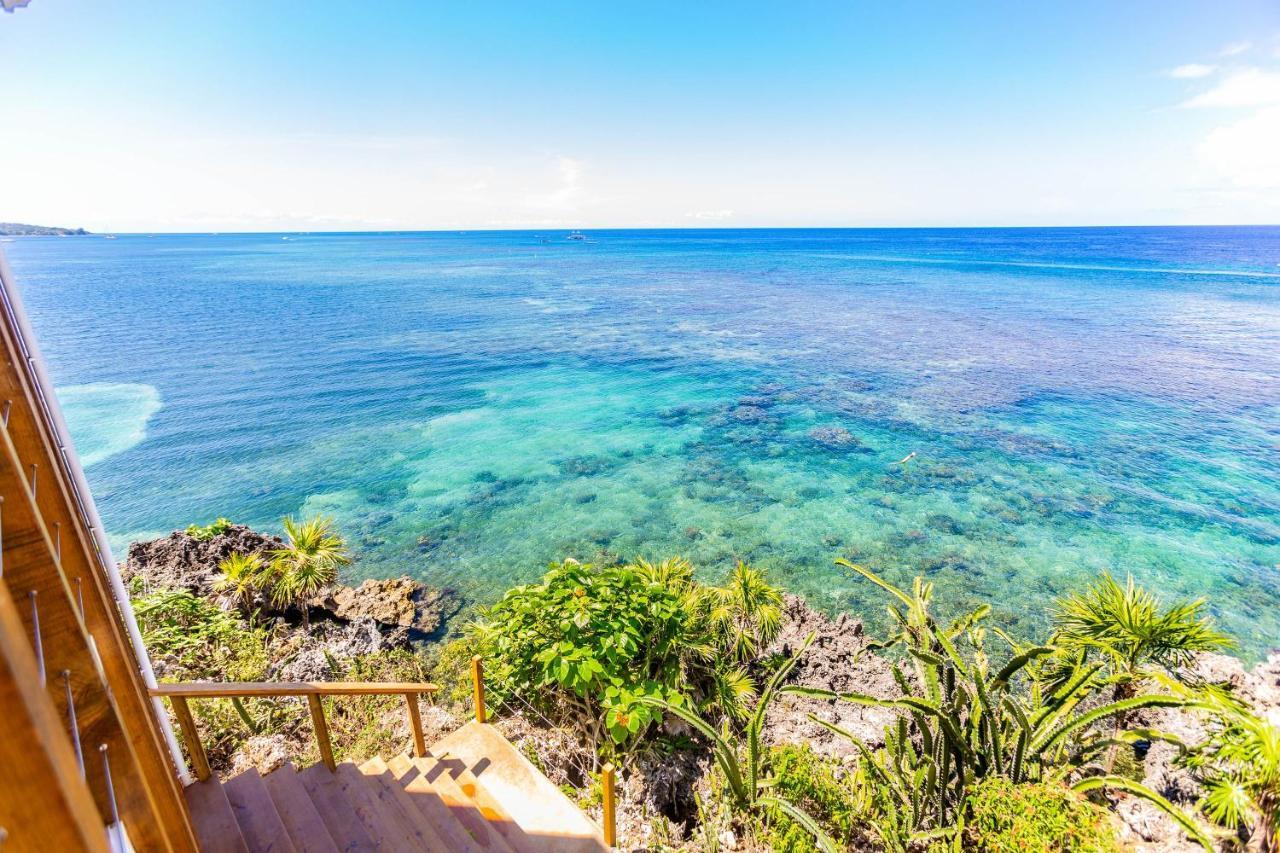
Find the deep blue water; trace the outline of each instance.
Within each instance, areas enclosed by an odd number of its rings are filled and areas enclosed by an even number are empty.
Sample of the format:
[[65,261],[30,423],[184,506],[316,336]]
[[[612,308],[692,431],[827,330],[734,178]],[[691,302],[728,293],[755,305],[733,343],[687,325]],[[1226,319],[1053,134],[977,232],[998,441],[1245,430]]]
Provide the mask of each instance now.
[[600,231],[579,243],[556,233],[156,236],[21,238],[5,244],[106,522],[118,544],[220,516],[272,528],[285,513],[331,512],[359,552],[353,577],[407,573],[485,601],[563,556],[591,560],[686,554],[715,579],[739,557],[767,567],[776,580],[829,609],[881,614],[877,592],[831,565],[837,555],[855,558],[903,584],[921,572],[955,605],[991,598],[1002,621],[1030,633],[1053,597],[1109,567],[1171,596],[1203,596],[1250,656],[1280,643],[1280,227],[932,230]]

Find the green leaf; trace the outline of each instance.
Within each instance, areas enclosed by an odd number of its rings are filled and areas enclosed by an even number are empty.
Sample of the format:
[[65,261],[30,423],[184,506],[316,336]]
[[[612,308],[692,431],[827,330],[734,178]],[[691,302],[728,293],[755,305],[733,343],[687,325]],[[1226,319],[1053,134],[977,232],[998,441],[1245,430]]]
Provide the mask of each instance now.
[[1211,853],[1214,849],[1212,841],[1209,837],[1187,814],[1154,791],[1133,780],[1117,776],[1095,776],[1080,780],[1071,786],[1073,790],[1081,793],[1101,788],[1110,788],[1127,792],[1150,802],[1175,820],[1184,830],[1191,837]]

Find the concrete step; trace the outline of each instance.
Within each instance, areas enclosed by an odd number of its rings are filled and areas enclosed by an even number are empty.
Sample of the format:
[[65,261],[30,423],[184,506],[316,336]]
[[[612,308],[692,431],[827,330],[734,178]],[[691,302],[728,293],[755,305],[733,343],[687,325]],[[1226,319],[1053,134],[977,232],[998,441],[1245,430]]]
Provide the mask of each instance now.
[[289,762],[263,777],[263,782],[294,846],[301,853],[339,853],[339,849],[329,834],[321,816],[298,777],[296,769]]
[[223,790],[235,816],[246,845],[256,853],[296,853],[295,847],[289,835],[268,791],[256,769],[248,769],[222,784]]
[[[523,833],[521,842],[542,851],[561,853],[595,853],[606,849],[600,829],[561,791],[553,784],[492,726],[472,721],[431,747],[430,753],[473,801],[483,797],[482,791],[491,797],[490,803],[511,819]],[[465,786],[473,785],[479,790],[467,791]],[[459,763],[448,763],[449,758],[458,759]]]
[[188,805],[195,831],[202,853],[248,853],[249,849],[241,833],[237,819],[218,779],[214,777],[188,786],[184,792]]

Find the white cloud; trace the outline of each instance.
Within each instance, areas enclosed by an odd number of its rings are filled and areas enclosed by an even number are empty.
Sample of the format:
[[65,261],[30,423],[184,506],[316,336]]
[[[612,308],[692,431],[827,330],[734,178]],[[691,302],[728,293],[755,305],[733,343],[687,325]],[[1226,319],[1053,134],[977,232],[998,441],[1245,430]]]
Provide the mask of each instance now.
[[1190,63],[1175,67],[1167,72],[1168,76],[1179,79],[1196,79],[1205,77],[1210,75],[1216,71],[1217,67],[1213,65]]
[[721,209],[719,210],[707,210],[686,212],[684,217],[702,220],[726,220],[733,216],[734,211],[729,209]]
[[1201,144],[1198,152],[1203,162],[1235,185],[1254,190],[1280,188],[1280,122],[1280,106],[1268,106],[1233,124],[1218,128],[1211,132]]
[[1240,55],[1250,50],[1253,46],[1250,41],[1239,41],[1225,45],[1220,52],[1220,55],[1227,57]]
[[566,156],[559,156],[556,161],[556,168],[559,178],[559,187],[539,199],[532,200],[531,204],[536,207],[563,209],[573,207],[579,200],[582,193],[582,178],[584,165],[582,161]]
[[1280,72],[1251,68],[1232,73],[1213,88],[1183,102],[1181,106],[1190,108],[1213,107],[1241,108],[1267,106],[1280,103]]

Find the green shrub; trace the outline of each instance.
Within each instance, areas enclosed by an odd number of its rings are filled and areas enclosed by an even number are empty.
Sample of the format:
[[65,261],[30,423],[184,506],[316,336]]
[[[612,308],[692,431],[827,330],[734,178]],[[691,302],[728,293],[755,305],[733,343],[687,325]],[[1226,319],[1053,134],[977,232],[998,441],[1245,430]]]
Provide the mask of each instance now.
[[654,564],[597,567],[572,561],[552,565],[540,583],[514,588],[470,626],[468,635],[486,662],[486,680],[495,700],[516,705],[525,701],[584,726],[597,744],[636,742],[662,714],[643,700],[652,698],[734,719],[743,719],[756,688],[738,659],[740,650],[759,648],[777,634],[780,596],[757,571],[739,563],[726,587],[709,587],[693,581],[691,565],[679,558]]
[[1048,783],[1015,784],[1005,778],[993,777],[974,785],[967,798],[964,849],[989,853],[1067,853],[1074,852],[1107,853],[1121,849],[1103,809],[1062,784]]
[[168,673],[176,680],[256,680],[267,664],[265,648],[266,636],[262,630],[249,628],[234,614],[201,597],[184,590],[159,590],[133,600],[133,608],[146,646],[153,659],[166,659]]
[[199,541],[208,541],[219,535],[228,531],[234,525],[231,521],[220,516],[213,523],[203,526],[193,524],[187,527],[185,532],[189,536]]
[[[839,763],[816,754],[806,745],[788,745],[771,748],[769,755],[769,767],[773,775],[773,791],[806,812],[823,827],[834,840],[848,846],[859,836],[858,829],[866,819],[865,787],[859,784],[857,774],[848,772]],[[770,815],[770,824],[762,834],[773,850],[788,853],[807,853],[818,850],[813,834],[781,813]]]

